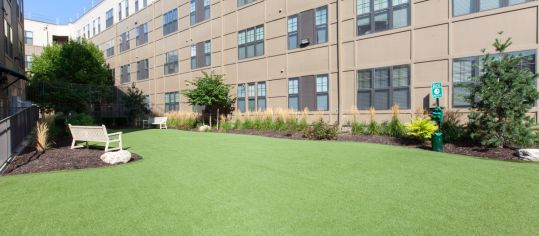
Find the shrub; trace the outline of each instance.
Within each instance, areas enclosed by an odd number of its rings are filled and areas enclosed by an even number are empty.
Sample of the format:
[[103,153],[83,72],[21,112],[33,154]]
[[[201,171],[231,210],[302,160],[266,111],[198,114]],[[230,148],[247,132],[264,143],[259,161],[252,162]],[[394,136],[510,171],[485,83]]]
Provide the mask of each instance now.
[[254,129],[255,127],[255,125],[252,119],[247,117],[248,118],[245,118],[241,126],[244,129]]
[[367,134],[367,125],[365,122],[361,122],[354,120],[351,124],[351,133],[355,135],[362,135]]
[[77,114],[76,114],[68,116],[67,121],[67,123],[73,125],[88,126],[95,125],[95,121],[94,117],[87,114],[81,113]]
[[400,108],[399,106],[395,104],[392,108],[392,117],[390,121],[386,124],[385,129],[385,134],[393,137],[399,137],[397,138],[403,137],[405,136],[407,132],[406,128],[399,118]]
[[220,121],[219,128],[221,131],[225,131],[232,130],[234,127],[234,125],[231,120],[226,119],[224,116],[221,116]]
[[428,117],[415,117],[412,121],[411,123],[405,125],[407,130],[408,135],[419,140],[424,141],[429,140],[432,136],[438,129],[438,128],[435,122],[433,121]]
[[44,152],[46,150],[50,148],[49,126],[46,122],[40,121],[39,120],[36,124],[35,133],[36,139],[35,137],[36,146],[35,144],[36,149],[40,152]]
[[319,119],[318,121],[313,122],[312,127],[308,127],[304,132],[304,137],[313,140],[335,140],[337,137],[338,130],[337,126],[333,126],[333,127],[326,123],[323,119]]
[[186,112],[178,111],[176,112],[171,112],[166,114],[167,119],[167,125],[174,128],[188,130],[192,129],[197,128],[199,115],[197,113],[191,112]]
[[468,136],[468,132],[465,126],[460,123],[462,115],[458,110],[447,110],[444,114],[444,118],[443,122],[441,126],[441,130],[443,134],[443,140],[448,143],[452,143],[465,140]]
[[287,127],[288,123],[280,116],[279,115],[273,123],[272,126],[272,130],[275,131],[283,131],[287,130]]
[[236,119],[234,123],[234,129],[238,130],[242,129],[242,123],[240,119]]

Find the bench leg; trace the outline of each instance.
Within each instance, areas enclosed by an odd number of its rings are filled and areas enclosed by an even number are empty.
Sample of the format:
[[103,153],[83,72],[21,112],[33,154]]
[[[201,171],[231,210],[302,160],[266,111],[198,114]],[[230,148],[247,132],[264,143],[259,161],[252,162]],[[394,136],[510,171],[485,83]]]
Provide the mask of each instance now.
[[122,135],[120,135],[119,138],[120,142],[119,140],[119,146],[120,150],[119,148],[120,151],[123,150],[123,144]]
[[109,146],[109,141],[107,141],[105,147],[105,152],[108,152]]
[[76,141],[77,140],[73,139],[71,147],[71,149],[75,149],[75,145]]

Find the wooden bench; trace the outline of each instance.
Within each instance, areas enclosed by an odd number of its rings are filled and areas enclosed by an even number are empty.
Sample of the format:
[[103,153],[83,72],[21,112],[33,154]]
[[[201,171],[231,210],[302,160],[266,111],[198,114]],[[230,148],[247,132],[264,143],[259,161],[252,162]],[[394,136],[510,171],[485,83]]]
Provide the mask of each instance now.
[[[81,141],[86,142],[86,146],[88,146],[88,142],[101,142],[105,143],[105,152],[116,150],[122,150],[122,132],[108,133],[106,128],[104,125],[100,126],[73,126],[70,124],[68,124],[73,139],[71,149],[80,148],[85,147],[81,145],[76,146],[76,141]],[[119,147],[109,149],[110,143],[114,143],[119,142]]]
[[142,123],[142,128],[149,127],[150,125],[159,126],[160,129],[168,129],[167,124],[168,117],[151,117],[147,120],[143,120]]

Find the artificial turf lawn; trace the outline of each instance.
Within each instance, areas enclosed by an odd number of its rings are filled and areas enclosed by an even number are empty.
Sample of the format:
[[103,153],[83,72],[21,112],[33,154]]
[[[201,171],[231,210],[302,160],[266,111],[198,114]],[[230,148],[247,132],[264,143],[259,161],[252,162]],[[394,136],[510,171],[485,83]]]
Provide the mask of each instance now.
[[250,136],[204,133],[191,133],[172,130],[148,130],[124,133],[125,146],[144,157],[143,161],[107,168],[35,174],[0,178],[0,210],[3,214],[0,235],[189,235],[528,235],[539,235],[539,165],[534,163],[508,162],[480,159],[435,153],[421,150],[369,144],[332,142],[297,141]]

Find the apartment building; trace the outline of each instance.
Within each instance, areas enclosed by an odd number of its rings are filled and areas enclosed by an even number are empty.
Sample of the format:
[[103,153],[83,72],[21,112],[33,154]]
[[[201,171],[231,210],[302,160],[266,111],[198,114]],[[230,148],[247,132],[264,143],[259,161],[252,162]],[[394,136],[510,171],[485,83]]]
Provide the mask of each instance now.
[[[380,120],[389,120],[391,105],[400,105],[402,118],[407,120],[416,109],[433,107],[434,102],[430,95],[431,83],[441,81],[445,92],[440,104],[445,108],[467,110],[463,85],[470,82],[470,78],[480,73],[477,68],[483,48],[492,51],[491,44],[502,30],[505,36],[514,38],[510,51],[523,58],[522,65],[535,72],[536,67],[539,32],[538,1],[532,0],[186,0],[179,1],[165,0],[105,0],[73,23],[65,26],[65,33],[75,39],[88,38],[102,49],[115,75],[115,85],[124,89],[134,83],[148,95],[147,101],[155,113],[162,113],[177,110],[189,111],[193,109],[180,91],[190,88],[188,82],[201,75],[202,71],[224,74],[227,82],[233,86],[237,101],[236,113],[245,113],[269,108],[302,110],[306,107],[313,114],[322,114],[331,121],[345,124],[356,108],[362,119],[368,119],[368,108],[375,107]],[[535,107],[532,112],[536,118],[539,110]]]
[[24,21],[23,0],[0,0],[0,10],[2,14],[0,14],[0,31],[2,32],[0,40],[0,119],[18,111],[25,96],[24,55],[25,50],[23,41]]

